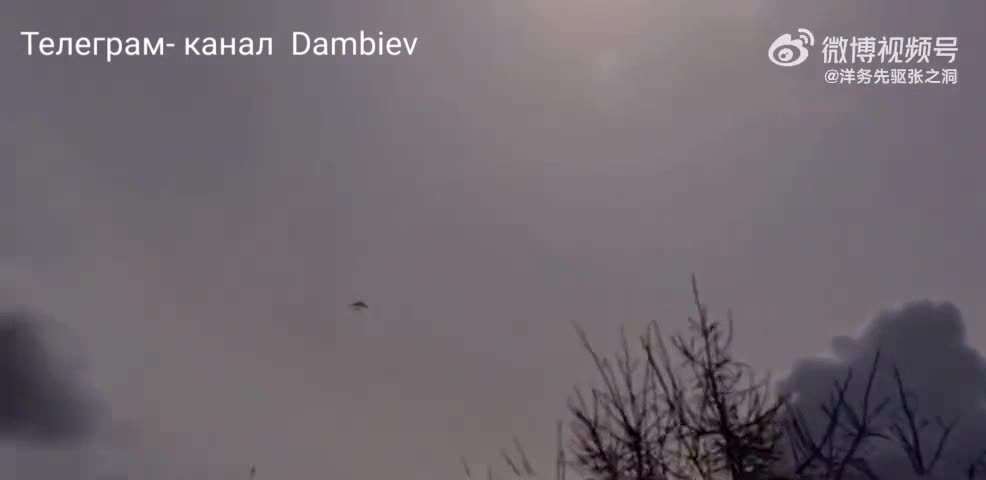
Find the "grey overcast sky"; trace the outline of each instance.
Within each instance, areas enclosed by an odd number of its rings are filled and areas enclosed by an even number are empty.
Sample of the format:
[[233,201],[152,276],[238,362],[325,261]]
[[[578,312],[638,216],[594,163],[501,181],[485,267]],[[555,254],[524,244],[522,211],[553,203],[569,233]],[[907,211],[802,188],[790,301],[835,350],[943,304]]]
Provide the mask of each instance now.
[[[71,359],[64,373],[100,402],[95,429],[84,443],[7,442],[0,450],[0,467],[34,478],[96,478],[112,472],[142,479],[243,478],[252,463],[263,478],[418,479],[458,478],[461,454],[477,462],[493,460],[515,433],[548,463],[554,427],[571,387],[592,372],[570,325],[578,321],[602,345],[610,345],[621,324],[634,329],[655,318],[673,329],[690,315],[689,274],[696,273],[715,315],[731,307],[739,325],[738,350],[752,364],[781,374],[803,357],[827,350],[833,336],[851,335],[881,308],[909,300],[946,299],[961,309],[972,344],[986,348],[986,163],[985,1],[853,1],[517,0],[133,1],[5,0],[0,7],[1,274],[4,308],[23,307],[15,318],[57,323],[59,351]],[[780,35],[803,27],[823,36],[958,36],[958,86],[826,86],[818,48],[802,66],[782,69],[767,61],[767,47]],[[149,57],[114,60],[26,56],[25,29],[57,36],[273,36],[276,54],[265,58]],[[362,29],[421,38],[412,58],[292,57],[291,31],[350,36]],[[346,306],[359,296],[372,308],[356,314]]]

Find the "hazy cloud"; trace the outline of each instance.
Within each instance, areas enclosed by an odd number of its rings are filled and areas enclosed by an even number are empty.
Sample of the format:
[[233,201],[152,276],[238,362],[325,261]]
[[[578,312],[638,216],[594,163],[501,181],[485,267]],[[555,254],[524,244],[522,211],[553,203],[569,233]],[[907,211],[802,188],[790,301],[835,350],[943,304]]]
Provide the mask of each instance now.
[[[832,341],[831,355],[801,360],[782,384],[782,391],[797,395],[797,402],[810,415],[809,422],[823,422],[821,412],[816,407],[829,399],[835,381],[844,379],[848,368],[853,370],[854,378],[849,398],[861,399],[862,389],[876,353],[880,351],[882,367],[877,372],[872,400],[896,399],[892,365],[899,367],[906,387],[912,394],[921,417],[931,420],[940,417],[946,421],[958,421],[949,446],[941,463],[943,478],[960,478],[966,465],[986,448],[986,360],[968,341],[965,322],[959,309],[951,303],[922,301],[883,311],[870,322],[854,337],[837,337]],[[872,467],[885,478],[906,479],[913,476],[908,461],[895,450],[882,449],[873,452]],[[933,445],[925,445],[926,454],[930,455]],[[934,438],[935,431],[929,430],[930,438]]]
[[94,406],[80,386],[74,383],[68,371],[59,364],[45,340],[42,327],[36,316],[24,310],[0,311],[0,440],[48,444],[58,444],[83,440],[90,431],[94,417]]

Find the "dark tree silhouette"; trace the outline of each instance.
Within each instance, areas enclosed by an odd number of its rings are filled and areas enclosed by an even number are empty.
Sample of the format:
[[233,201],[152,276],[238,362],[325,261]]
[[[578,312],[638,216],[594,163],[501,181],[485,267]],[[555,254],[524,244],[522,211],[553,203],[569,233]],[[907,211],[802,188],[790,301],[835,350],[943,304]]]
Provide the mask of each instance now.
[[[882,361],[881,354],[877,352],[867,373],[861,396],[857,401],[852,401],[849,391],[854,379],[854,372],[850,369],[841,381],[834,385],[829,400],[820,406],[799,406],[794,400],[786,402],[784,423],[792,464],[792,477],[798,479],[815,479],[836,480],[861,478],[875,480],[882,478],[872,465],[877,452],[899,456],[906,462],[912,475],[919,478],[941,478],[941,468],[950,437],[959,419],[954,418],[947,421],[941,417],[930,419],[922,416],[915,407],[917,400],[907,387],[901,370],[895,366],[890,367],[895,395],[884,398],[873,398],[874,384],[881,371]],[[983,466],[986,455],[985,451],[980,457],[967,460],[966,479],[986,478]],[[809,421],[804,413],[805,407],[820,409],[824,419],[821,423]]]
[[[620,351],[609,358],[595,350],[584,331],[576,326],[580,340],[594,362],[601,384],[586,390],[577,388],[568,406],[570,430],[565,443],[559,428],[558,462],[555,477],[564,479],[567,468],[586,480],[898,480],[882,477],[872,464],[876,454],[897,453],[917,478],[941,478],[944,454],[958,419],[926,418],[917,411],[917,399],[907,387],[903,371],[891,364],[888,370],[878,352],[857,386],[855,372],[848,368],[843,378],[833,383],[828,401],[819,405],[803,405],[802,399],[785,397],[772,390],[770,379],[732,356],[733,322],[731,314],[722,322],[711,319],[693,277],[692,290],[697,316],[689,319],[687,331],[664,338],[656,321],[650,324],[633,349],[624,332]],[[518,442],[516,456],[502,454],[516,478],[538,478]],[[982,454],[963,463],[967,480],[986,479],[986,444]],[[876,399],[874,386],[884,370],[892,372],[894,395]]]
[[670,336],[670,347],[663,337],[657,323],[652,323],[639,341],[640,357],[635,359],[624,334],[622,349],[613,362],[598,354],[580,329],[579,336],[593,359],[603,387],[592,388],[587,395],[578,389],[569,409],[573,417],[573,467],[588,478],[601,480],[714,479],[726,477],[737,479],[765,478],[781,457],[777,444],[783,432],[777,419],[783,405],[771,392],[767,378],[758,378],[752,368],[732,357],[733,323],[730,315],[725,324],[712,320],[698,293],[694,278],[692,284],[697,317],[689,319],[687,333]]

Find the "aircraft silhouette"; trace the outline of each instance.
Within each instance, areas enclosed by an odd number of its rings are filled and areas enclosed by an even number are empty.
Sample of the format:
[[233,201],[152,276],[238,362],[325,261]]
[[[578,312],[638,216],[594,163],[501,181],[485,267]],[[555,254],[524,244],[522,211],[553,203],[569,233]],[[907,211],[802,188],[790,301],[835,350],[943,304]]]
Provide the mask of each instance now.
[[355,311],[359,311],[363,310],[368,309],[368,305],[363,301],[359,300],[350,304],[350,308]]

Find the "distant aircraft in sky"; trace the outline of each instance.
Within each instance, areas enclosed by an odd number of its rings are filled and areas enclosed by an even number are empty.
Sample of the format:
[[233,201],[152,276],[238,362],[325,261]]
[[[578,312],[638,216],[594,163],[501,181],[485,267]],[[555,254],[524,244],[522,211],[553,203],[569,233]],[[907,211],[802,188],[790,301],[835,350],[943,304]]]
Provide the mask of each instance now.
[[368,309],[368,305],[363,301],[361,299],[350,304],[350,308],[354,310],[355,311],[359,311],[363,310]]

